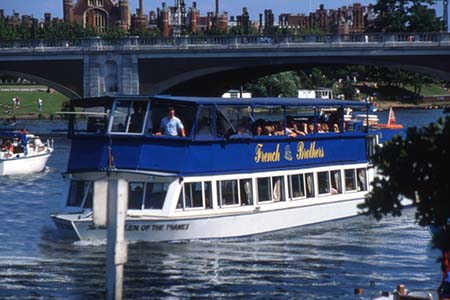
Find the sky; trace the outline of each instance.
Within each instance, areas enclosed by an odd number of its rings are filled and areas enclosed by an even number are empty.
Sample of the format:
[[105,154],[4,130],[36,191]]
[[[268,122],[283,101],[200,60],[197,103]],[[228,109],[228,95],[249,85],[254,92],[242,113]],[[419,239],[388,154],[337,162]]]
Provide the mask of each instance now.
[[[319,1],[311,0],[220,0],[220,11],[227,11],[229,15],[240,15],[243,6],[248,8],[252,20],[258,20],[258,13],[263,13],[264,9],[273,9],[277,21],[277,16],[281,13],[308,13],[318,8],[321,2],[325,5],[325,8],[337,8],[345,5],[349,5],[354,2],[359,2],[364,5],[377,2],[374,0],[323,0]],[[32,15],[37,18],[43,18],[44,12],[50,12],[53,16],[62,17],[62,6],[63,0],[0,0],[0,9],[4,9],[6,15],[11,15],[14,9],[22,15]],[[200,10],[201,14],[205,15],[207,11],[214,11],[215,0],[197,0],[197,6]],[[162,0],[144,0],[144,11],[147,12],[161,6]],[[440,0],[436,8],[438,16],[442,16],[442,3]],[[138,0],[130,0],[132,11],[134,12],[138,5]],[[165,0],[169,5],[173,5],[176,0]],[[191,6],[192,0],[186,0],[187,5]]]

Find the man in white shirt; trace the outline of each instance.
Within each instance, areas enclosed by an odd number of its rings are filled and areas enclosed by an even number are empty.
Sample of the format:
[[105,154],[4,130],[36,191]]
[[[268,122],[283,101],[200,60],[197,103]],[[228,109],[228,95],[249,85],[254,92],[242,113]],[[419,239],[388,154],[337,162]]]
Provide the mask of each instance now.
[[161,130],[163,135],[170,136],[176,136],[181,135],[182,137],[186,137],[184,127],[180,119],[175,116],[175,110],[173,107],[169,107],[167,116],[162,119],[160,125]]

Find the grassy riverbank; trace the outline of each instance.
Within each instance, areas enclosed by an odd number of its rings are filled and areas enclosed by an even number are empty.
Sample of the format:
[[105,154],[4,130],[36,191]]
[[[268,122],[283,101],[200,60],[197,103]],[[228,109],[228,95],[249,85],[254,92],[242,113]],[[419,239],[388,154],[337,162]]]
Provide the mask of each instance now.
[[[25,89],[30,88],[36,88],[32,91],[0,91],[0,118],[8,118],[14,115],[20,119],[55,118],[55,111],[61,111],[62,104],[68,100],[68,98],[56,91],[47,94],[46,87],[37,86],[0,86],[0,88],[21,88]],[[19,97],[20,99],[20,105],[14,110],[12,98]],[[43,100],[42,112],[39,112],[37,102],[39,98]]]

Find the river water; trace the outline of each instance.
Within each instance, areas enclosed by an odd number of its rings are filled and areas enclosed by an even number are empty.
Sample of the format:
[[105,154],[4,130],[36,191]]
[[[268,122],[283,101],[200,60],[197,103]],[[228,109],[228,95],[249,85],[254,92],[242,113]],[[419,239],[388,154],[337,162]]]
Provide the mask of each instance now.
[[[364,287],[366,297],[373,291],[391,290],[401,282],[411,289],[436,289],[440,280],[438,251],[432,249],[427,230],[413,223],[414,211],[409,209],[399,218],[388,217],[379,222],[363,216],[242,238],[171,243],[137,243],[129,245],[129,262],[125,265],[124,299],[353,299],[353,287]],[[61,204],[62,178],[60,173],[65,170],[71,143],[62,135],[54,137],[56,150],[49,162],[46,172],[29,176],[0,177],[0,299],[105,299],[105,245],[98,242],[77,242],[61,239],[48,215],[58,210]],[[400,110],[396,112],[398,122],[410,126],[420,126],[435,120],[444,113],[438,110]],[[54,130],[66,127],[61,121],[28,121],[21,124],[34,132],[39,132],[44,137]],[[380,112],[380,119],[385,122],[388,112]],[[375,287],[371,290],[369,283],[375,281]]]

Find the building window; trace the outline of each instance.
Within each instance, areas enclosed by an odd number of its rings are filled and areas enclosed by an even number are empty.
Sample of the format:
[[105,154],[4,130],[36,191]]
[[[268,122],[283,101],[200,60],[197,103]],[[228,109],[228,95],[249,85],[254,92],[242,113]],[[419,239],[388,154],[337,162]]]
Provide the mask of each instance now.
[[104,2],[103,4],[103,0],[97,0],[97,6],[103,6]]
[[89,0],[88,3],[89,6],[95,6],[96,2],[95,4],[95,0]]

